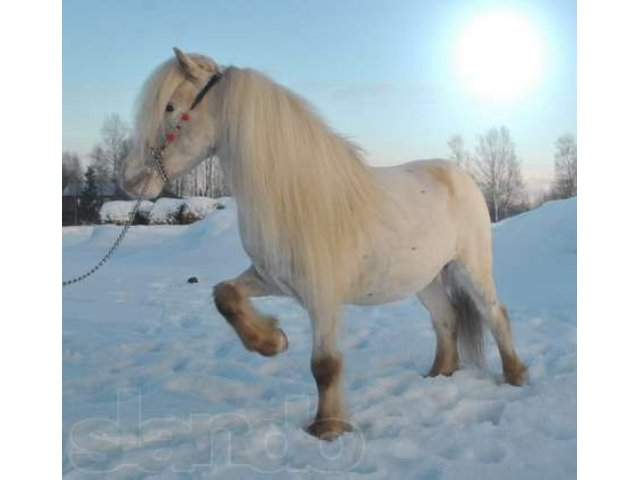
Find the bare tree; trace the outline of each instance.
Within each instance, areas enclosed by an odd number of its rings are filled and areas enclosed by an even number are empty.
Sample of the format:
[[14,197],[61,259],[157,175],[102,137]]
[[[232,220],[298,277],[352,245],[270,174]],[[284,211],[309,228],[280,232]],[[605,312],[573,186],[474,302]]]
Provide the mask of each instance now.
[[447,143],[449,147],[450,151],[449,159],[455,162],[457,165],[466,170],[470,170],[471,164],[471,155],[465,148],[463,139],[460,135],[456,134],[451,137]]
[[211,157],[211,167],[209,179],[210,183],[210,191],[209,195],[215,198],[222,196],[231,196],[230,186],[224,177],[222,168],[218,157]]
[[67,186],[75,186],[78,192],[83,180],[83,174],[82,169],[78,155],[74,152],[62,151],[62,190],[64,191]]
[[553,186],[553,195],[557,198],[565,198],[572,197],[577,195],[577,146],[575,138],[570,134],[565,134],[557,139],[555,143],[556,147],[555,160],[555,176]]
[[91,153],[92,163],[96,183],[101,194],[111,194],[117,190],[118,180],[120,176],[123,161],[129,152],[131,147],[131,143],[128,137],[129,130],[127,126],[117,114],[110,114],[105,118],[101,131],[101,142],[95,145]]
[[116,183],[121,173],[121,169],[122,163],[128,152],[129,148],[129,143],[127,139],[129,132],[129,128],[122,120],[118,114],[112,113],[105,118],[101,131],[102,143],[101,141],[102,152],[104,156],[104,161],[109,165],[110,171],[110,181]]
[[510,136],[509,130],[505,126],[498,128],[491,128],[485,134],[478,137],[478,143],[476,149],[477,157],[474,163],[474,176],[485,196],[492,220],[496,222],[508,215],[514,208],[522,204],[522,193],[523,187],[520,169],[520,164],[515,153],[515,144]]

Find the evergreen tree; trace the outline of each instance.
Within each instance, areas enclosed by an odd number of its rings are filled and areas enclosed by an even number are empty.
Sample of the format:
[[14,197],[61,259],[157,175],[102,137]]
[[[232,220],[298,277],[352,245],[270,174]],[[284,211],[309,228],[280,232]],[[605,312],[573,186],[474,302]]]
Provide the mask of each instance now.
[[85,176],[85,183],[80,196],[80,219],[85,222],[92,223],[96,223],[98,219],[98,212],[100,205],[96,175],[95,171],[93,167],[88,167]]

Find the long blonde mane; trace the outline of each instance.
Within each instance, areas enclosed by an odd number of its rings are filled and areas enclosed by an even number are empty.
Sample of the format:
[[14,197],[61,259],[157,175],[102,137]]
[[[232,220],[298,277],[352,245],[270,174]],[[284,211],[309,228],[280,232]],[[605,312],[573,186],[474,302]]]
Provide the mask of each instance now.
[[381,194],[358,148],[332,131],[301,98],[254,70],[231,68],[226,69],[219,106],[222,118],[220,134],[227,150],[229,171],[232,188],[240,209],[245,217],[240,226],[259,247],[259,255],[267,264],[262,266],[277,280],[294,282],[300,300],[308,304],[312,298],[317,307],[319,301],[328,306],[342,302],[357,282],[360,248],[367,238],[378,211]]

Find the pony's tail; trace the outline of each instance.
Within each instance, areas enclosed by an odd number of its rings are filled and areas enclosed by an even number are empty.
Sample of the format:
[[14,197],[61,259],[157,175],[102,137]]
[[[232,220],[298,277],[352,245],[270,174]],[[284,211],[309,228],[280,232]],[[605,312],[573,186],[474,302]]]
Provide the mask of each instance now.
[[484,341],[483,330],[484,319],[489,310],[484,296],[474,283],[466,269],[458,262],[452,261],[443,268],[443,275],[448,296],[456,315],[458,330],[458,345],[463,363],[469,364],[481,368],[485,366]]

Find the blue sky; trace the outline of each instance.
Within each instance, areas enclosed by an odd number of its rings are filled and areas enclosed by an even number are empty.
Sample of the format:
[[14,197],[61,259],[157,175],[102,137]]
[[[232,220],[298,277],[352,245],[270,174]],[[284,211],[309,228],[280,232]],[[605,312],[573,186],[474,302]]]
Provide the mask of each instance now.
[[[576,4],[570,1],[546,0],[525,2],[507,1],[422,0],[320,1],[192,0],[172,1],[150,0],[63,0],[63,101],[62,136],[63,149],[87,153],[99,139],[100,126],[107,113],[118,113],[130,124],[135,100],[142,83],[154,67],[171,55],[171,46],[208,55],[220,63],[258,69],[308,99],[334,128],[363,146],[371,164],[393,164],[415,159],[448,156],[447,140],[454,134],[461,134],[471,150],[478,134],[493,126],[505,125],[510,129],[525,170],[553,170],[553,141],[564,132],[576,134]],[[456,45],[474,17],[497,10],[513,12],[528,21],[537,34],[542,46],[542,73],[536,85],[511,100],[498,102],[478,95],[461,82],[456,69]]]

